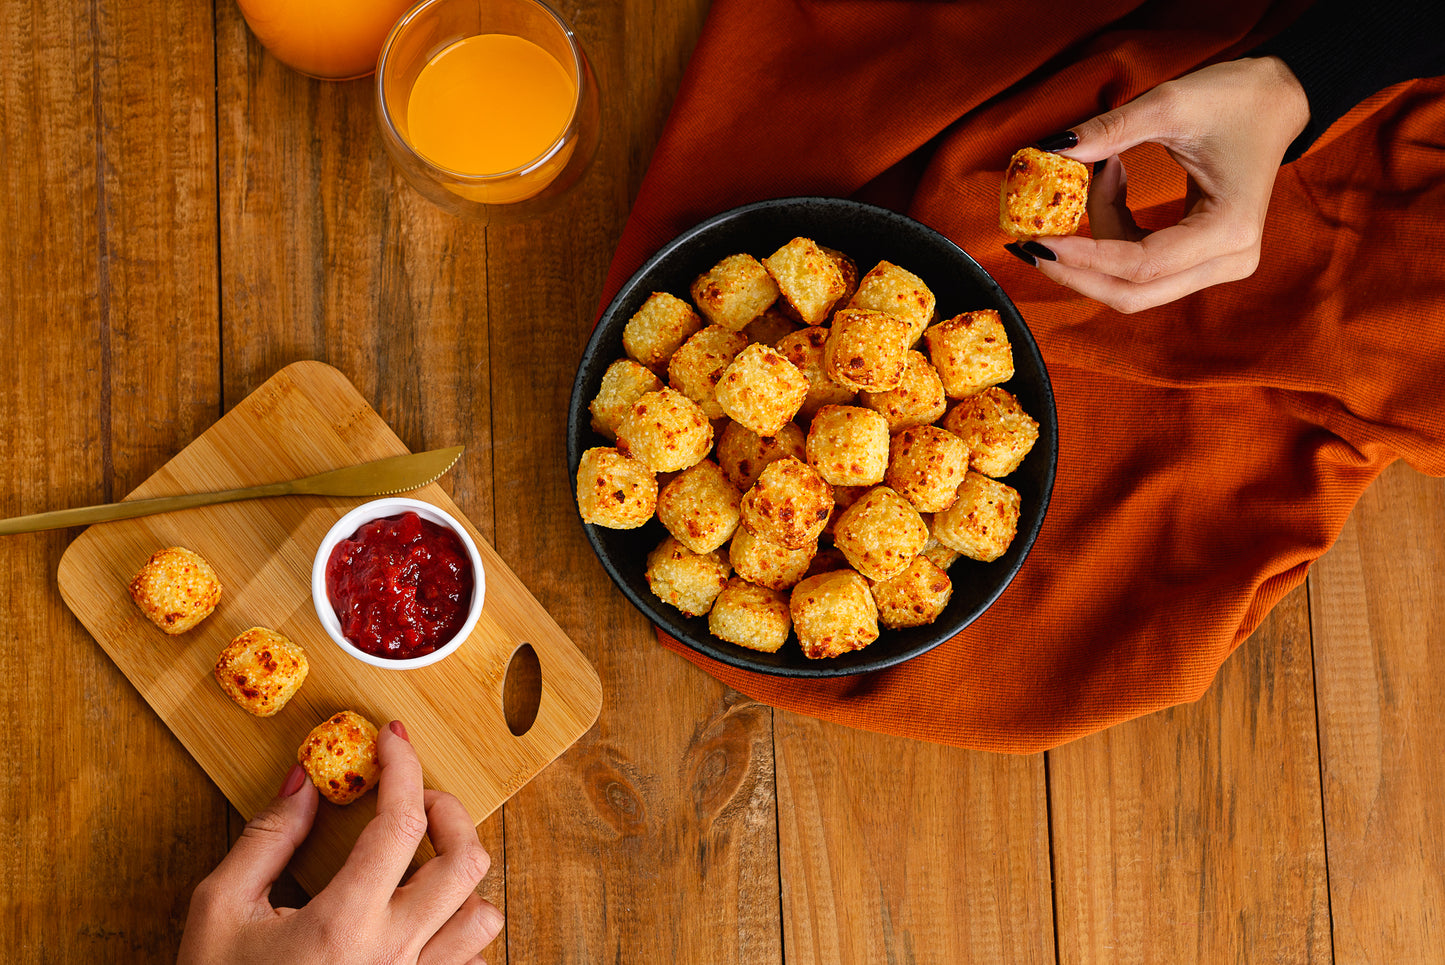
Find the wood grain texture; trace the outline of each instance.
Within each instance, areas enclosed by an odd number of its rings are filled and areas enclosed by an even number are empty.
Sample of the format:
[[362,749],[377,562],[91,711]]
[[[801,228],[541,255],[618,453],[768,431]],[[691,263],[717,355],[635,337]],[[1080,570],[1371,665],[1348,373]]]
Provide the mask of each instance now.
[[1424,477],[1398,462],[1383,474],[1361,500],[1334,548],[1318,562],[1310,578],[1317,685],[1322,712],[1320,734],[1336,964],[1439,961],[1445,937],[1445,812],[1439,789],[1445,785],[1445,708],[1439,696],[1445,689],[1445,633],[1445,481]]
[[[330,643],[315,616],[310,577],[316,547],[337,520],[365,500],[300,497],[246,501],[112,523],[88,529],[61,560],[58,581],[65,600],[243,816],[249,818],[270,800],[311,728],[340,710],[354,710],[378,725],[404,718],[417,731],[413,738],[429,786],[454,793],[475,818],[485,818],[590,727],[601,705],[600,683],[588,664],[477,531],[470,530],[482,560],[485,591],[481,616],[464,647],[440,662],[413,671],[394,671],[362,664]],[[254,484],[271,477],[293,478],[402,452],[399,441],[336,369],[317,362],[300,362],[276,374],[135,491],[135,498]],[[236,634],[255,624],[275,629],[306,649],[310,668],[305,685],[277,715],[258,719],[235,707],[210,678],[216,656]],[[195,629],[170,639],[139,616],[126,591],[129,578],[155,549],[176,544],[196,550],[214,565],[226,588],[216,611]],[[339,869],[375,806],[336,807],[324,802],[312,831],[289,865],[298,882],[314,894]],[[503,711],[503,687],[510,658],[523,643],[535,648],[544,672],[537,721],[520,737],[510,734]],[[410,495],[469,523],[434,483]]]
[[944,949],[950,962],[1053,963],[1054,954],[1049,857],[1049,834],[1043,756],[1014,757],[967,751],[853,730],[778,711],[775,715],[780,862],[783,891],[783,931],[788,964],[933,962]]
[[[75,505],[123,493],[200,432],[215,415],[219,394],[216,278],[212,259],[192,257],[215,247],[214,109],[210,98],[213,36],[209,2],[123,5],[5,2],[0,5],[0,329],[0,511],[9,514]],[[173,955],[191,886],[224,851],[223,800],[114,665],[62,605],[52,579],[70,532],[0,540],[4,620],[0,622],[0,710],[7,724],[0,781],[0,879],[0,953],[9,961],[159,961]]]
[[1231,658],[1202,700],[1121,725],[1049,752],[1059,964],[1158,965],[1330,961],[1330,933],[1306,598],[1301,588],[1290,594]]

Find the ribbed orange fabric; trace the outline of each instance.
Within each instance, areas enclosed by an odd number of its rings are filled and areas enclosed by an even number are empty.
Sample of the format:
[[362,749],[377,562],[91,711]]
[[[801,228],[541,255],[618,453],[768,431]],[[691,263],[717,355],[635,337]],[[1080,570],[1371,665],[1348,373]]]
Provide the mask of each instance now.
[[[662,243],[711,214],[761,198],[803,194],[858,197],[895,207],[950,236],[1000,280],[1038,339],[1058,396],[1060,451],[1056,487],[1044,528],[1021,574],[987,614],[955,639],[896,669],[857,678],[806,682],[755,675],[714,663],[664,637],[663,642],[738,690],[770,704],[865,729],[996,751],[1034,752],[1203,694],[1226,657],[1333,542],[1362,491],[1397,456],[1428,473],[1445,476],[1445,80],[1418,81],[1383,92],[1342,120],[1312,152],[1279,173],[1257,274],[1154,310],[1125,317],[1052,284],[1005,253],[996,221],[997,187],[1011,151],[1125,102],[1164,80],[1245,51],[1290,23],[1304,3],[967,3],[716,1],[612,264],[607,297]],[[1180,211],[1184,177],[1161,150],[1145,148],[1126,155],[1131,202],[1142,225],[1162,226]]]

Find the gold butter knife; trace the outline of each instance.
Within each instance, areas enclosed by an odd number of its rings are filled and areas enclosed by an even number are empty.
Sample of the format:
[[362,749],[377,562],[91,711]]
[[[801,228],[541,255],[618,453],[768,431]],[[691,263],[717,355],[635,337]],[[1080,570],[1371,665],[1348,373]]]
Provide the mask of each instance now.
[[397,456],[297,479],[223,491],[160,497],[48,512],[0,520],[0,535],[26,533],[130,518],[234,501],[294,494],[348,497],[391,495],[420,488],[440,478],[454,465],[465,449],[458,446],[419,453]]

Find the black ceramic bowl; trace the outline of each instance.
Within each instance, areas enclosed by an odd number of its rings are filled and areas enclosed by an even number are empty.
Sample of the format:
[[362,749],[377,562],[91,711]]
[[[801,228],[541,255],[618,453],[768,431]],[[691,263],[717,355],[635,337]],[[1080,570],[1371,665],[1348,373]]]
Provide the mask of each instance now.
[[581,454],[588,448],[612,444],[591,429],[588,408],[609,365],[623,356],[622,328],[653,291],[668,292],[686,299],[691,281],[727,255],[746,252],[763,258],[797,235],[851,255],[863,273],[885,259],[916,273],[934,291],[940,321],[967,310],[997,309],[1012,343],[1016,375],[1005,385],[1040,424],[1040,438],[1021,467],[1004,480],[1021,493],[1022,510],[1017,537],[1003,556],[987,564],[960,557],[948,571],[954,587],[949,605],[936,623],[918,628],[882,631],[878,640],[861,650],[831,659],[808,660],[792,638],[775,654],[757,652],[716,639],[709,632],[706,617],[690,618],[654,597],[644,576],[646,555],[668,534],[655,518],[640,529],[618,531],[584,523],[588,538],[609,575],[630,601],[660,628],[692,648],[727,664],[768,674],[799,677],[847,676],[886,668],[930,650],[971,623],[991,605],[1018,572],[1042,524],[1051,493],[1057,457],[1056,412],[1049,379],[1035,341],[1012,302],[993,279],[960,248],[936,232],[896,212],[847,200],[803,197],[765,201],[736,208],[705,221],[664,246],[622,288],[600,319],[582,358],[571,395],[567,434],[569,473],[574,482]]

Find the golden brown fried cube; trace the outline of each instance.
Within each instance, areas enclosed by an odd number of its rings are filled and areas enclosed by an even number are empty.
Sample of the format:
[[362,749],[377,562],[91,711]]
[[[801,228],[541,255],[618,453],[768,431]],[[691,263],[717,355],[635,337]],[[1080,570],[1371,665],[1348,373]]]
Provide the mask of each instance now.
[[790,607],[795,631],[805,656],[816,659],[832,657],[863,648],[878,638],[877,608],[865,580],[855,571],[844,569],[806,578],[794,588],[790,596]]
[[643,395],[618,427],[617,449],[623,454],[639,461],[656,472],[672,472],[687,468],[702,460],[712,447],[713,431],[711,424],[699,406],[675,389],[665,387],[660,390]]
[[667,366],[670,385],[697,403],[709,420],[721,418],[724,413],[716,398],[716,388],[723,372],[740,351],[748,345],[748,338],[743,334],[718,325],[710,325],[690,337],[672,356]]
[[870,409],[852,406],[829,405],[819,409],[810,426],[806,441],[807,460],[828,483],[837,486],[867,486],[882,482],[888,465],[889,434],[886,421],[882,415]]
[[847,304],[849,308],[886,312],[905,321],[909,329],[908,345],[913,346],[933,319],[936,301],[932,292],[918,276],[887,261],[881,261],[861,279],[856,292]]
[[269,628],[253,627],[234,638],[218,657],[213,673],[222,690],[243,709],[257,717],[270,717],[279,712],[302,685],[308,672],[309,664],[304,650],[285,636]]
[[969,450],[957,436],[936,426],[924,425],[903,430],[891,438],[889,462],[885,480],[889,486],[906,499],[921,513],[934,513],[948,508],[955,500],[958,488],[968,470]]
[[691,286],[690,293],[698,311],[711,323],[739,332],[774,304],[779,294],[778,285],[760,262],[750,254],[736,254],[724,258],[708,272],[698,277]]
[[942,381],[934,367],[920,351],[909,350],[906,356],[903,377],[895,389],[882,392],[862,392],[859,397],[860,404],[879,412],[887,421],[891,433],[908,427],[933,423],[943,416],[947,403]]
[[791,456],[800,460],[805,459],[805,439],[802,429],[790,422],[774,436],[762,437],[736,422],[729,421],[721,434],[716,451],[717,460],[729,482],[741,492],[745,492],[753,486],[763,470],[769,463],[785,456]]
[[839,570],[851,570],[851,567],[842,552],[833,546],[826,546],[821,548],[813,558],[804,574],[805,579],[811,577]]
[[299,747],[297,758],[320,793],[335,804],[346,805],[360,797],[377,783],[380,769],[376,751],[377,729],[369,720],[350,710],[336,714],[313,729]]
[[970,451],[970,468],[987,476],[998,478],[1009,475],[1018,467],[1031,450],[1039,435],[1039,424],[1025,412],[1015,396],[1000,387],[992,387],[961,401],[944,417],[943,426],[964,441]]
[[830,335],[824,347],[824,370],[833,381],[857,391],[880,392],[897,388],[902,380],[909,340],[907,323],[887,313],[845,308],[835,314]]
[[1020,496],[1012,487],[970,470],[959,488],[957,498],[952,507],[933,516],[933,533],[941,543],[972,559],[988,562],[997,559],[1006,551],[1016,535],[1021,503]]
[[945,571],[959,558],[961,554],[940,542],[934,534],[932,514],[922,514],[929,531],[929,537],[919,555],[928,559],[941,569]]
[[777,283],[781,296],[781,306],[809,325],[821,324],[846,292],[846,282],[842,272],[833,258],[811,239],[797,237],[764,259],[763,263]]
[[703,321],[687,302],[667,293],[653,293],[625,325],[623,335],[624,349],[627,355],[660,375],[665,373],[668,360],[685,341],[704,327]]
[[820,246],[821,250],[831,258],[837,266],[844,280],[844,287],[843,292],[835,303],[835,307],[847,306],[859,286],[859,275],[857,263],[845,253],[831,248]]
[[799,329],[798,324],[775,309],[769,309],[748,324],[744,331],[750,343],[758,343],[775,347],[782,338]]
[[651,518],[656,508],[658,492],[656,478],[651,468],[611,447],[595,447],[585,451],[579,461],[576,485],[579,512],[584,522],[614,529],[630,529],[639,527]]
[[729,560],[736,574],[751,582],[777,591],[790,588],[803,578],[817,552],[817,542],[813,541],[800,548],[793,549],[752,534],[745,527],[739,527],[729,547]]
[[130,595],[142,612],[165,633],[173,635],[183,633],[197,625],[215,609],[222,592],[222,586],[213,568],[201,555],[185,547],[170,547],[156,552],[149,558],[129,584]]
[[[833,509],[828,523],[824,530],[824,534],[831,537],[834,533],[837,519],[845,510],[865,494],[872,486],[833,486],[834,502]],[[846,561],[842,565],[847,566]]]
[[1086,210],[1090,176],[1089,168],[1081,162],[1034,148],[1025,148],[1014,154],[1006,171],[1000,193],[1000,225],[1003,231],[1017,238],[1066,235],[1076,232]]
[[870,580],[887,580],[901,573],[918,554],[928,538],[928,529],[917,511],[908,501],[886,486],[879,486],[870,490],[839,516],[834,529],[834,542],[855,569]]
[[929,625],[942,614],[951,597],[952,585],[947,573],[926,557],[918,555],[902,573],[891,579],[874,583],[871,589],[878,611],[880,625],[892,629]]
[[658,497],[657,516],[670,533],[694,553],[707,553],[719,548],[731,538],[739,523],[741,494],[725,477],[717,463],[706,459],[683,472],[665,486]]
[[774,349],[754,343],[744,348],[725,369],[717,386],[717,401],[727,416],[763,437],[776,435],[796,414],[808,392],[808,381],[805,375]]
[[829,329],[820,327],[808,327],[796,331],[780,339],[777,344],[777,350],[805,375],[809,384],[808,391],[797,415],[804,419],[811,419],[822,406],[832,404],[846,404],[854,400],[856,391],[841,385],[831,379],[823,368],[824,348],[831,333]]
[[707,613],[729,577],[729,566],[722,554],[716,551],[703,554],[695,554],[673,537],[668,536],[648,556],[645,575],[652,593],[660,599],[689,616],[700,616]]
[[635,360],[624,358],[613,363],[604,374],[597,395],[589,405],[593,430],[615,442],[617,427],[630,411],[632,406],[643,394],[661,389],[664,383],[649,369]]
[[997,311],[988,309],[964,313],[928,329],[924,334],[931,360],[940,377],[947,395],[956,399],[973,395],[990,386],[1005,382],[1013,376],[1014,366],[1009,340]]
[[791,628],[791,615],[787,599],[781,592],[752,584],[741,578],[732,578],[716,599],[709,615],[709,629],[714,636],[737,645],[763,652],[776,652],[786,641]]
[[793,457],[783,457],[765,467],[754,486],[744,494],[741,505],[741,524],[751,533],[793,549],[800,549],[816,541],[828,520],[833,505],[832,488],[813,468]]

